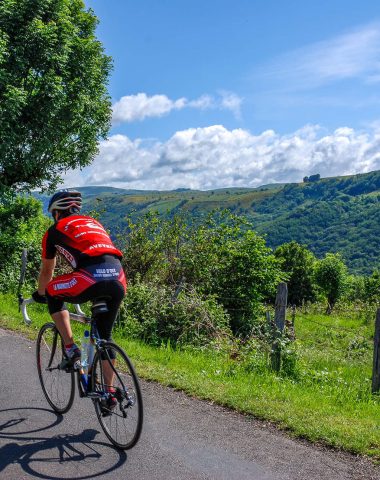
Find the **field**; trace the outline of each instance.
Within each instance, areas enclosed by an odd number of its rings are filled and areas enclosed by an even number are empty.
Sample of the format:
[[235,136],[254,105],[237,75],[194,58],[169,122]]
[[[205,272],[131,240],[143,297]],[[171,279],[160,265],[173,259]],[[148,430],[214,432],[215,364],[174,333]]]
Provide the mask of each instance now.
[[[132,358],[141,377],[183,390],[190,395],[217,403],[246,414],[272,422],[294,435],[348,451],[371,456],[376,460],[380,460],[380,397],[371,393],[372,342],[374,319],[374,311],[355,310],[349,307],[330,316],[322,315],[315,306],[315,311],[297,313],[295,319],[296,340],[286,360],[288,365],[279,376],[268,369],[268,357],[260,348],[234,356],[222,349],[216,349],[202,351],[193,349],[173,349],[169,343],[157,348],[125,338],[120,330],[115,332],[115,338],[126,350]],[[13,296],[1,295],[0,310],[0,327],[22,332],[31,338],[36,337],[39,326],[49,318],[44,308],[37,305],[30,307],[30,316],[34,319],[31,327],[24,326]],[[75,325],[75,336],[81,338],[80,325]]]

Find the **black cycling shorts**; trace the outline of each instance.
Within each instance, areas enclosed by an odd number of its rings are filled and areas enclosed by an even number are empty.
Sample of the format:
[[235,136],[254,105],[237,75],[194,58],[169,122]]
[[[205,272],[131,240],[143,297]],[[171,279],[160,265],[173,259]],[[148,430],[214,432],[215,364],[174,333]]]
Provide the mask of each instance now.
[[100,337],[105,340],[111,340],[112,329],[121,303],[126,291],[126,279],[119,259],[110,255],[102,255],[104,256],[94,258],[87,264],[69,274],[59,276],[53,279],[47,286],[46,291],[49,313],[53,314],[66,309],[64,302],[76,304],[80,304],[100,298],[104,299],[108,308],[108,312],[97,315],[97,327]]

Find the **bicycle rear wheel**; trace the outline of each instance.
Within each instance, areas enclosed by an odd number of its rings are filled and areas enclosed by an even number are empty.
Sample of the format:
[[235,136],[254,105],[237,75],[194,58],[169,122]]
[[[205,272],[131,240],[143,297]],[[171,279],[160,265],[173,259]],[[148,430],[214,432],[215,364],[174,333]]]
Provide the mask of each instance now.
[[[122,349],[112,342],[104,342],[94,357],[91,373],[91,388],[93,392],[97,392],[103,398],[97,398],[93,400],[98,419],[105,434],[114,446],[121,449],[130,449],[138,442],[141,433],[143,421],[143,408],[142,397],[138,379],[131,361]],[[106,381],[105,376],[106,369],[111,369],[113,373],[113,379],[112,383]],[[115,357],[115,361],[110,360]]]
[[40,329],[37,340],[37,368],[42,389],[48,402],[55,411],[61,414],[66,413],[71,407],[74,399],[75,389],[75,385],[74,372],[67,372],[58,368],[64,357],[64,348],[62,339],[58,331],[53,323],[47,323]]

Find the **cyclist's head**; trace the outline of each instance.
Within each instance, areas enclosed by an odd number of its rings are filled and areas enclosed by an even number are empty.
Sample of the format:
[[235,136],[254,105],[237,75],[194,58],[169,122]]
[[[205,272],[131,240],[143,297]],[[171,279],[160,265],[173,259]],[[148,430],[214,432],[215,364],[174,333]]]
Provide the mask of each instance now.
[[48,207],[48,211],[52,214],[53,218],[56,218],[56,211],[59,217],[65,216],[77,213],[81,210],[82,200],[81,193],[77,191],[71,190],[62,190],[55,193],[51,198]]

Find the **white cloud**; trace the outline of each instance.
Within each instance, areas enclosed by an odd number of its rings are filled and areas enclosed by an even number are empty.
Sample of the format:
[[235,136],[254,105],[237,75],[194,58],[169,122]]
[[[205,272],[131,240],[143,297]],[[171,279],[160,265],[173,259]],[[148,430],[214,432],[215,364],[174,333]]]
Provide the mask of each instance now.
[[[150,189],[174,189],[180,187],[199,189],[207,189],[237,186],[257,186],[268,183],[301,181],[303,176],[318,173],[323,177],[358,173],[380,169],[380,129],[376,127],[373,131],[359,132],[345,126],[325,135],[319,126],[307,126],[289,135],[281,135],[269,130],[257,135],[241,129],[229,130],[219,124],[205,128],[196,128],[176,132],[168,141],[146,144],[141,140],[132,141],[123,135],[115,135],[101,144],[99,154],[92,165],[83,170],[81,177],[83,185],[109,185],[127,188]],[[69,178],[66,185],[70,184]]]
[[269,64],[263,67],[259,73],[260,77],[282,83],[284,87],[298,89],[307,89],[321,86],[338,80],[354,78],[360,78],[367,82],[380,82],[380,23],[376,22],[362,27],[348,33],[340,35],[329,40],[321,41],[290,52],[281,56]]
[[203,110],[210,109],[230,110],[236,117],[240,118],[240,109],[242,100],[239,96],[232,92],[223,91],[217,96],[205,94],[194,100],[188,100],[185,96],[173,101],[165,95],[157,95],[149,96],[145,93],[140,93],[123,97],[113,105],[113,122],[117,124],[127,122],[141,121],[146,118],[161,117],[169,113],[174,110],[181,110],[185,108],[191,108]]
[[198,98],[199,99],[193,100],[188,102],[188,106],[194,108],[203,110],[210,109],[214,108],[215,104],[215,100],[214,99],[211,95],[205,94]]
[[231,92],[223,91],[221,93],[221,108],[224,108],[233,112],[236,118],[240,118],[241,116],[241,104],[243,99],[237,95]]
[[160,117],[169,113],[170,111],[184,108],[187,101],[184,97],[174,101],[163,95],[156,95],[149,97],[144,93],[140,93],[136,95],[125,96],[113,105],[113,120],[115,123],[141,121],[148,117]]

